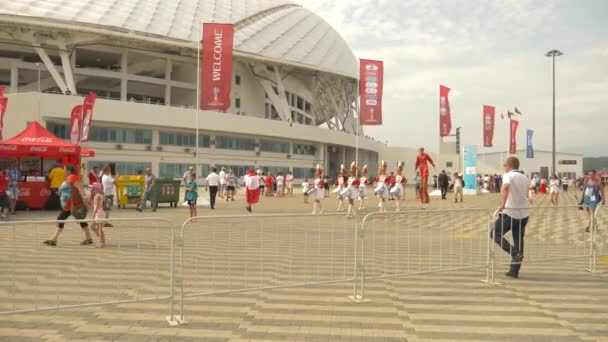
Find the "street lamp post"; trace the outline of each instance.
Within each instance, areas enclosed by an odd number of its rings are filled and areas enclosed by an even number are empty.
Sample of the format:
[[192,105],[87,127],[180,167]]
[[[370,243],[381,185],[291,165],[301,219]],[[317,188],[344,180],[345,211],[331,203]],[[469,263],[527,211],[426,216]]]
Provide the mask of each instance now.
[[555,79],[555,58],[564,54],[561,51],[554,49],[546,53],[546,56],[552,58],[552,74],[553,90],[552,113],[552,172],[550,173],[557,175],[556,168],[556,134],[555,113],[555,107],[556,109],[555,100],[556,96],[555,95],[556,84]]

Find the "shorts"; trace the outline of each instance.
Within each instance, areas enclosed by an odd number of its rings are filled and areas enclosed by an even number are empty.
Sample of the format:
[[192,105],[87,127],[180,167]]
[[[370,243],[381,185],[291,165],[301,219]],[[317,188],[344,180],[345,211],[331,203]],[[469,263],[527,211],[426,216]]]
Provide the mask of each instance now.
[[227,186],[227,190],[230,191],[234,191],[235,190],[235,186]]
[[8,190],[8,196],[13,200],[17,200],[19,195],[19,189],[16,185],[15,187],[9,187]]
[[329,190],[330,188],[330,186],[328,182],[324,183],[324,188],[325,190]]
[[4,194],[0,194],[0,208],[9,208],[9,199],[6,193],[2,193]]
[[103,210],[107,212],[110,211],[111,211],[112,207],[113,207],[114,195],[110,195],[108,196],[104,196],[103,205]]
[[197,201],[195,200],[188,200],[187,203],[189,206],[195,206],[197,205]]
[[226,191],[227,184],[221,184],[220,187],[220,191],[222,191],[222,192]]

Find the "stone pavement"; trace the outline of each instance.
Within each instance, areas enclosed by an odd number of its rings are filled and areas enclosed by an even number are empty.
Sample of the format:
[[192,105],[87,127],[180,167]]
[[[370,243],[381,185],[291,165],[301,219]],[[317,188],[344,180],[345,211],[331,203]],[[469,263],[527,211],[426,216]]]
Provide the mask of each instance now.
[[[574,208],[558,212],[538,210],[528,232],[525,263],[519,280],[504,278],[505,264],[497,265],[497,280],[505,284],[490,287],[478,280],[485,278],[485,268],[474,268],[485,263],[488,214],[469,210],[478,207],[492,212],[499,199],[495,194],[465,197],[464,205],[433,198],[429,209],[466,209],[451,212],[417,211],[369,218],[362,247],[367,277],[364,290],[368,303],[355,304],[346,297],[353,293],[355,234],[365,212],[350,220],[342,216],[313,217],[309,215],[259,218],[246,213],[241,196],[234,202],[220,201],[215,211],[199,207],[200,216],[249,215],[243,218],[202,219],[186,227],[183,244],[183,274],[185,295],[207,294],[184,299],[184,314],[189,324],[171,328],[164,319],[169,310],[168,302],[172,231],[180,232],[188,208],[165,208],[141,214],[132,209],[113,210],[112,217],[149,219],[135,222],[115,222],[115,228],[108,228],[109,246],[103,250],[77,245],[83,235],[75,225],[68,225],[56,249],[39,243],[54,232],[51,224],[9,224],[0,228],[0,312],[136,299],[149,301],[5,315],[0,315],[0,341],[426,341],[608,341],[608,264],[604,258],[598,263],[599,275],[584,272],[588,259],[532,263],[545,257],[578,256],[585,252],[584,216]],[[303,205],[300,192],[291,199],[263,198],[253,214],[310,213],[312,204]],[[15,215],[14,221],[52,219],[55,213],[33,212]],[[303,286],[226,293],[231,290],[289,285],[309,283]],[[335,199],[325,199],[326,212],[336,209]],[[563,205],[577,203],[572,195],[562,194]],[[419,209],[413,198],[407,197],[406,209]],[[176,254],[176,274],[181,274],[181,254]],[[458,271],[436,272],[459,266],[471,266]],[[547,205],[548,198],[538,197],[536,206]],[[395,273],[409,273],[402,277],[380,278]],[[599,228],[606,227],[606,217],[602,217]],[[374,207],[375,200],[368,200],[368,208]],[[499,263],[507,262],[502,254]]]

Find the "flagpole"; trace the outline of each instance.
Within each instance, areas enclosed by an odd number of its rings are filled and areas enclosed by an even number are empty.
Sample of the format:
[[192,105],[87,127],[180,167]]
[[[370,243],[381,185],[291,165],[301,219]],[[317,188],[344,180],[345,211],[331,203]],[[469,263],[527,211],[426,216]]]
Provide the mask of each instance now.
[[359,80],[356,87],[355,102],[356,100],[355,107],[357,115],[356,128],[356,137],[355,141],[356,147],[356,152],[355,161],[356,165],[359,165],[359,133],[360,121],[359,94],[360,90],[359,85]]
[[[200,72],[201,74],[200,65],[200,55],[202,35],[201,29],[202,23],[198,21],[198,27],[197,48],[197,70],[196,74],[197,80],[196,103],[196,117],[195,121],[196,129],[196,135],[195,140],[196,144],[195,151],[195,166],[194,170],[198,172],[199,166],[199,128],[200,106]],[[199,173],[199,177],[202,172],[202,167]]]

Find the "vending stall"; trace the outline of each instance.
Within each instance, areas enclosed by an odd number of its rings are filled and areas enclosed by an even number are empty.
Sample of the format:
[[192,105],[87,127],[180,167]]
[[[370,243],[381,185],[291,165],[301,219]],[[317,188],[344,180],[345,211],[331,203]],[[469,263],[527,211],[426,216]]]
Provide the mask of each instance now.
[[33,122],[23,131],[13,138],[0,142],[0,167],[6,169],[16,163],[22,175],[19,185],[19,202],[24,202],[28,209],[42,209],[52,195],[47,180],[48,172],[58,163],[63,165],[72,164],[78,171],[81,157],[87,157],[94,156],[94,151],[83,149],[79,146],[65,142],[52,134],[37,122]]

